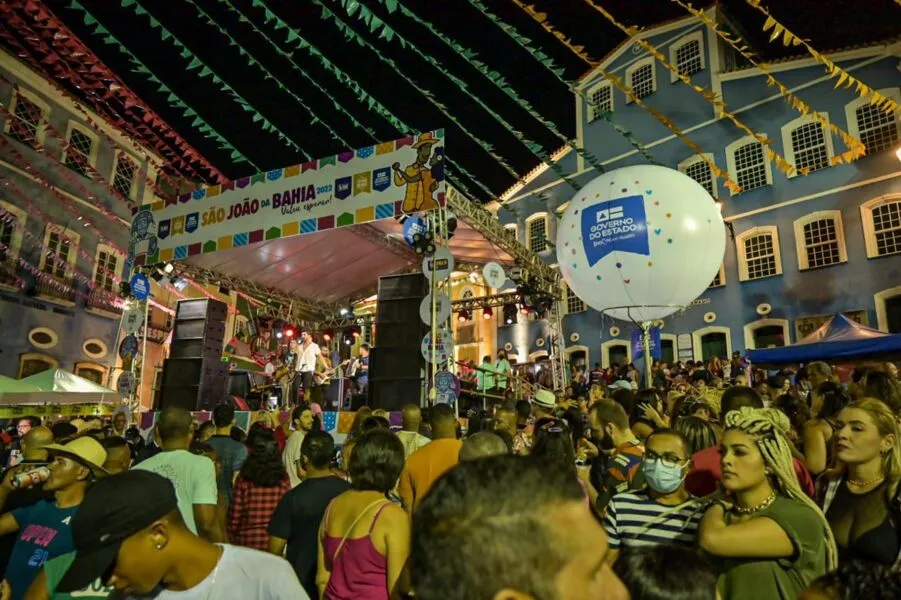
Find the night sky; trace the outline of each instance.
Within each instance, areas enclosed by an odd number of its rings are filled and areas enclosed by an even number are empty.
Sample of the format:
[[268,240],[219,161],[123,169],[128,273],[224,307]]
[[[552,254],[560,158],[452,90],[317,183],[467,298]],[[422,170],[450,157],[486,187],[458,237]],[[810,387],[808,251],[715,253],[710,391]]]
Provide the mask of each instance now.
[[[290,29],[267,24],[258,0],[142,0],[123,8],[130,0],[81,0],[82,5],[199,115],[262,171],[336,153],[346,147],[321,122],[327,123],[354,148],[405,135],[357,99],[357,95],[321,65],[313,55],[286,42]],[[404,49],[397,40],[380,39],[357,14],[349,17],[344,2],[336,0],[264,0],[266,5],[394,115],[415,130],[446,128],[448,154],[498,196],[516,180],[397,72],[429,91],[464,128],[493,146],[521,176],[537,166],[540,160],[453,81],[422,57],[428,55],[517,130],[551,154],[563,143],[432,33],[398,10],[388,13],[393,0],[371,0],[361,3],[411,44]],[[401,3],[462,47],[471,49],[565,136],[574,136],[574,102],[568,88],[466,0],[407,0]],[[769,0],[766,4],[776,18],[822,51],[891,38],[901,33],[901,7],[893,0]],[[70,9],[70,0],[47,0],[42,4],[61,20],[152,109],[227,177],[236,178],[258,170],[246,162],[238,163],[197,131],[144,74],[137,73],[116,44],[106,44],[84,24],[83,13]],[[542,0],[533,3],[538,11],[548,13],[548,22],[583,46],[593,58],[600,59],[624,40],[624,35],[582,0]],[[480,1],[564,69],[564,78],[571,82],[591,69],[510,0]],[[252,113],[221,93],[211,77],[198,78],[199,68],[187,70],[191,58],[183,58],[175,44],[150,27],[147,15],[136,15],[135,6],[142,6],[253,108],[303,150],[293,147],[263,129]],[[734,29],[767,60],[798,51],[770,43],[760,29],[764,18],[741,0],[723,0],[720,4]],[[683,9],[668,0],[604,0],[603,5],[625,24],[647,26],[687,15]],[[326,94],[301,76],[292,63],[248,24],[239,20],[236,10],[242,12],[370,132],[354,125]],[[376,48],[377,53],[345,39],[332,20],[323,19],[320,1]],[[250,66],[222,29],[265,68]],[[457,172],[453,176],[474,191],[478,187]],[[394,62],[396,68],[379,59],[380,53]],[[27,44],[27,35],[15,30],[14,34]],[[198,7],[218,25],[211,26]],[[82,92],[63,82],[77,96]]]

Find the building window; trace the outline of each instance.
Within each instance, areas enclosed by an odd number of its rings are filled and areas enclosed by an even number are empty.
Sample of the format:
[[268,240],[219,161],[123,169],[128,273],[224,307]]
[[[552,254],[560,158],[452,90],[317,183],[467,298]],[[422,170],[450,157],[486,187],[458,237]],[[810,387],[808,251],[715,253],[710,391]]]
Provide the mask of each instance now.
[[58,367],[58,360],[50,356],[38,353],[25,353],[19,356],[19,363],[17,377],[21,379],[33,375]]
[[108,348],[106,343],[102,340],[96,338],[92,338],[85,341],[82,347],[83,353],[90,358],[95,359],[102,359],[106,357],[108,353]]
[[771,169],[762,144],[751,136],[747,136],[727,146],[726,151],[728,166],[731,175],[738,185],[742,187],[742,191],[749,191],[761,187],[772,184],[772,178]]
[[509,239],[513,241],[518,241],[518,226],[515,222],[504,226],[505,232]]
[[59,336],[54,330],[46,327],[37,327],[30,330],[27,337],[30,344],[35,347],[41,349],[49,349],[55,347],[59,341]]
[[901,194],[883,196],[867,202],[861,205],[861,214],[868,257],[872,258],[896,254],[901,252]]
[[44,243],[47,250],[42,256],[40,270],[57,278],[64,279],[69,266],[74,266],[76,258],[79,239],[78,234],[51,224],[46,230]]
[[[680,73],[690,77],[692,75],[703,70],[705,67],[703,48],[703,31],[698,31],[677,40],[670,46],[669,57],[671,63],[675,64]],[[678,79],[674,73],[671,74],[671,81],[675,82]]]
[[713,155],[709,153],[692,157],[681,162],[678,166],[678,170],[687,175],[699,183],[712,197],[716,197],[716,188],[715,179],[710,165],[707,161],[713,161]]
[[613,100],[612,85],[608,83],[602,83],[589,90],[587,94],[588,102],[588,123],[592,122],[598,119],[605,113],[613,111]]
[[709,287],[712,288],[725,287],[726,283],[724,264],[721,264],[720,268]]
[[118,151],[116,155],[111,183],[113,190],[128,198],[134,199],[137,188],[136,182],[138,169],[138,162],[133,159],[122,151]]
[[753,228],[737,236],[736,243],[739,250],[740,280],[745,281],[755,280],[781,274],[782,270],[777,228],[773,226]]
[[705,362],[714,357],[724,358],[728,360],[731,355],[732,351],[731,333],[728,327],[716,326],[709,326],[704,328],[696,330],[692,333],[693,350],[694,360],[703,360]]
[[[885,111],[870,103],[870,97],[857,99],[848,104],[845,109],[849,133],[860,140],[866,146],[866,154],[870,156],[888,150],[895,149],[901,139],[901,119],[896,114]],[[901,103],[901,88],[887,88],[876,90],[884,96],[892,99]]]
[[104,244],[100,244],[97,248],[93,278],[93,282],[97,288],[112,292],[115,285],[115,280],[119,275],[119,266],[125,262],[121,259],[121,255],[110,247]]
[[14,93],[9,111],[10,115],[6,120],[4,130],[9,136],[24,144],[34,147],[40,147],[43,143],[50,109],[48,104],[44,102],[35,95],[22,89],[17,89]]
[[806,216],[793,222],[800,270],[810,269],[829,266],[845,262],[847,257],[841,215],[840,211],[820,211]]
[[96,164],[96,160],[99,144],[96,136],[70,120],[66,137],[68,147],[64,150],[62,161],[69,168],[83,176],[89,177],[91,170]]
[[5,263],[9,263],[16,260],[18,256],[22,241],[22,237],[27,217],[27,214],[23,210],[6,202],[0,201],[0,262]]
[[563,290],[566,301],[566,314],[571,314],[583,312],[587,310],[586,304],[574,293],[572,291],[566,283],[563,283]]
[[[802,170],[813,171],[828,167],[833,156],[833,148],[831,136],[825,129],[823,124],[815,120],[810,116],[805,116],[794,120],[782,127],[782,137],[786,160],[797,168],[799,172],[791,176],[797,176]],[[828,120],[828,112],[820,114]]]
[[626,71],[626,78],[634,94],[638,98],[643,98],[650,95],[656,91],[656,82],[654,58],[648,57],[631,65]]
[[103,385],[104,380],[106,373],[106,367],[92,363],[83,362],[75,364],[75,375],[88,380],[98,385]]
[[530,216],[526,223],[528,246],[533,252],[541,252],[547,250],[547,215],[545,212]]
[[743,328],[746,349],[762,349],[787,346],[790,342],[790,330],[789,321],[784,319],[765,318],[746,324]]

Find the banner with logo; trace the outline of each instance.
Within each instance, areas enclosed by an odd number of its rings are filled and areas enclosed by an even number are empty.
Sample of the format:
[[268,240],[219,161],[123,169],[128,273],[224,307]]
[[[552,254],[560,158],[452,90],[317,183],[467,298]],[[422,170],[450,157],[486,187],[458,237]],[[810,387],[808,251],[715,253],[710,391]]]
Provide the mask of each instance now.
[[593,266],[613,251],[624,252],[646,255],[650,254],[643,195],[635,195],[602,202],[582,211],[581,226],[583,243],[589,266]]
[[129,252],[129,265],[139,267],[291,236],[307,234],[407,214],[429,211],[445,205],[444,130],[437,130],[246,177],[229,183],[201,188],[191,193],[141,206],[133,219]]
[[[650,352],[652,359],[662,359],[661,335],[660,329],[656,327],[652,327],[649,332],[650,336]],[[633,329],[631,334],[632,352],[632,361],[641,359],[644,354],[644,349],[641,329]]]

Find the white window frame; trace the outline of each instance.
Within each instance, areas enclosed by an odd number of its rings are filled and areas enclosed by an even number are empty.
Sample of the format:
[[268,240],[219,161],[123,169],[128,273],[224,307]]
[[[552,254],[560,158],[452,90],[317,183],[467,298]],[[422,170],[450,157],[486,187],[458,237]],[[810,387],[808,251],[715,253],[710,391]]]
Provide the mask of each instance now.
[[586,368],[589,372],[591,367],[590,354],[590,348],[585,345],[572,345],[574,346],[569,346],[564,349],[564,360],[567,367],[570,365],[570,361],[571,355],[577,352],[585,352]]
[[59,368],[59,360],[52,356],[41,352],[27,352],[19,355],[17,370],[17,378],[21,378],[24,371],[24,362],[31,360],[41,360],[46,363],[51,365],[50,369],[54,369]]
[[[679,360],[678,355],[679,355],[678,336],[675,334],[660,333],[661,342],[666,341],[672,342],[673,350],[674,362]],[[661,345],[661,357],[662,355],[662,343]],[[662,358],[658,360],[662,360]]]
[[20,208],[0,199],[0,205],[5,211],[14,215],[17,219],[15,228],[11,237],[8,255],[8,259],[12,261],[16,261],[19,255],[23,239],[23,233],[26,227],[27,213]]
[[[109,255],[115,256],[117,260],[117,272],[115,276],[121,278],[122,277],[121,270],[125,263],[126,256],[109,245],[101,243],[96,246],[91,281],[96,285],[97,277],[99,269],[100,252],[105,252]],[[114,281],[112,291],[115,291],[116,285]]]
[[[727,282],[726,279],[726,275],[724,262],[722,262],[718,273],[720,278],[721,284],[717,286],[711,286],[713,285],[708,286],[708,289],[719,289],[726,286]],[[711,279],[711,284],[713,281]]]
[[[575,294],[571,290],[566,282],[561,277],[561,285],[564,315],[579,314],[587,311],[588,309],[587,303],[582,300]],[[582,310],[574,311],[569,311],[569,301],[571,295],[576,297],[582,305]]]
[[[705,53],[704,30],[702,29],[683,36],[669,46],[669,62],[674,66],[678,67],[677,62],[677,53],[679,49],[689,43],[696,41],[699,43],[700,56],[701,60],[701,72],[707,68],[707,62]],[[675,83],[679,78],[676,73],[670,72],[670,79],[671,83]],[[694,75],[689,75],[690,79]]]
[[[804,125],[811,123],[815,123],[822,128],[824,137],[827,155],[827,168],[832,165],[832,160],[834,156],[834,147],[831,131],[828,126],[821,123],[811,115],[805,115],[797,118],[782,126],[781,133],[785,160],[792,165],[796,165],[795,155],[795,151],[791,141],[791,136],[792,132]],[[787,175],[790,179],[801,175],[800,170],[796,168],[792,173]],[[821,112],[820,114],[829,124],[829,116],[827,112]]]
[[[855,114],[857,109],[864,105],[871,103],[871,96],[854,99],[845,106],[845,113],[847,126],[849,134],[856,139],[860,139],[860,133],[859,124]],[[895,87],[875,90],[883,96],[891,99],[898,103],[901,103],[901,88]],[[895,123],[899,138],[901,138],[901,116],[895,114]],[[872,155],[867,153],[868,156]]]
[[44,100],[35,93],[21,87],[17,87],[13,91],[3,129],[4,134],[9,134],[13,119],[16,119],[15,115],[16,105],[20,96],[25,98],[36,105],[41,109],[42,117],[41,122],[37,128],[36,133],[35,147],[43,147],[47,129],[49,122],[49,116],[51,111],[50,104]]
[[[727,159],[727,168],[733,181],[738,181],[738,176],[735,158],[735,154],[738,149],[749,143],[760,143],[757,139],[752,136],[746,136],[737,140],[726,146],[725,150]],[[770,161],[764,148],[763,157],[766,179],[766,185],[773,186],[773,179]],[[744,190],[738,192],[730,191],[731,197],[743,193]],[[762,186],[748,191],[759,189],[766,186]]]
[[504,229],[509,231],[513,231],[513,239],[519,242],[519,227],[518,223],[509,223],[504,225]]
[[[656,63],[653,55],[629,65],[625,72],[625,82],[629,89],[633,91],[632,80],[632,74],[639,69],[647,65],[651,65],[652,81],[652,87],[651,94],[655,94],[658,88]],[[626,98],[626,104],[632,103],[632,101],[628,95]]]
[[878,206],[884,203],[893,202],[901,202],[901,193],[890,193],[872,199],[860,205],[861,219],[865,242],[867,257],[872,259],[898,255],[899,253],[880,255],[878,251],[874,221],[872,212]]
[[112,191],[120,158],[123,154],[135,164],[135,170],[130,191],[128,197],[133,200],[136,199],[139,186],[138,184],[139,174],[142,168],[142,164],[141,161],[132,155],[120,149],[116,149],[109,180],[109,186]]
[[606,87],[610,89],[610,111],[613,113],[615,101],[612,83],[606,81],[602,81],[588,89],[584,95],[587,109],[586,113],[587,117],[586,122],[591,123],[597,120],[599,113],[595,105],[591,103],[590,99],[597,90]]
[[[824,211],[817,211],[804,216],[794,221],[793,224],[799,270],[803,271],[813,268],[817,269],[826,268],[847,262],[847,251],[841,211],[837,210],[828,210]],[[827,265],[820,267],[811,267],[808,262],[807,251],[804,233],[804,227],[811,222],[824,219],[831,219],[835,222],[836,240],[838,245],[839,261],[831,265]]]
[[886,301],[897,296],[901,295],[901,286],[897,286],[880,291],[874,294],[874,301],[877,319],[877,327],[881,332],[889,333],[889,328]]
[[98,372],[102,375],[100,379],[102,383],[107,380],[108,367],[91,361],[80,361],[75,363],[73,371],[74,374],[80,377],[77,372],[81,369],[89,370]]
[[632,363],[632,355],[631,340],[617,338],[606,341],[601,344],[601,356],[602,368],[610,368],[609,353],[609,349],[615,346],[625,345],[627,350],[627,363]]
[[692,337],[693,348],[692,348],[694,360],[697,361],[703,360],[702,338],[709,333],[721,333],[725,334],[727,355],[728,358],[732,355],[733,349],[731,335],[731,331],[728,327],[720,326],[709,326],[695,330],[691,333]]
[[[80,133],[91,139],[92,143],[91,147],[91,151],[87,157],[88,164],[92,169],[96,169],[97,159],[100,145],[98,136],[85,126],[73,120],[69,120],[65,136],[67,146],[71,143],[71,136],[74,129]],[[66,161],[69,150],[64,148],[61,155],[60,162],[68,168]],[[90,169],[85,176],[90,177],[92,176]]]
[[[52,223],[46,226],[43,241],[44,247],[49,249],[49,238],[52,233],[60,233],[62,239],[63,236],[70,240],[70,251],[66,261],[70,267],[70,271],[74,273],[74,269],[77,261],[78,251],[80,240],[80,235],[72,230]],[[39,270],[43,272],[48,259],[48,251],[42,251]]]
[[563,215],[568,208],[569,208],[571,201],[568,200],[556,208],[554,211],[557,215]]
[[712,198],[718,198],[717,176],[710,167],[711,162],[715,164],[715,158],[713,153],[704,153],[704,154],[692,156],[684,160],[677,165],[677,170],[687,175],[686,171],[690,167],[698,163],[705,163],[710,169],[712,188]]
[[[743,282],[748,281],[757,281],[784,274],[783,272],[778,230],[777,226],[757,226],[742,232],[736,236],[735,241],[737,250],[739,271],[739,280]],[[753,279],[749,279],[747,258],[745,254],[744,242],[749,238],[764,234],[768,234],[772,236],[776,269],[776,273],[768,276]]]
[[756,349],[756,345],[754,341],[754,332],[759,328],[771,326],[780,326],[783,331],[785,346],[792,344],[790,335],[791,329],[788,319],[764,318],[745,324],[743,327],[745,350]]
[[550,229],[549,217],[547,212],[540,212],[530,215],[525,221],[525,240],[527,248],[535,252],[543,252],[551,248],[547,243],[545,249],[540,251],[533,250],[532,245],[532,238],[530,229],[531,224],[541,219],[543,219],[545,223],[545,238],[549,239]]

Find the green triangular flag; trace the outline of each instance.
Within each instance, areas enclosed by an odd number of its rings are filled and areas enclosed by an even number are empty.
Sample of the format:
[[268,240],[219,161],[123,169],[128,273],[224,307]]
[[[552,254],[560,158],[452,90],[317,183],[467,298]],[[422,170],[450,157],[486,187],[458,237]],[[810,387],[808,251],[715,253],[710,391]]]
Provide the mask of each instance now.
[[204,66],[202,70],[200,71],[199,76],[201,78],[209,75],[213,73],[212,72],[209,68]]
[[134,5],[136,0],[121,0],[121,6],[124,8]]
[[198,57],[194,57],[189,63],[187,66],[187,69],[190,70],[200,67],[202,64]]

